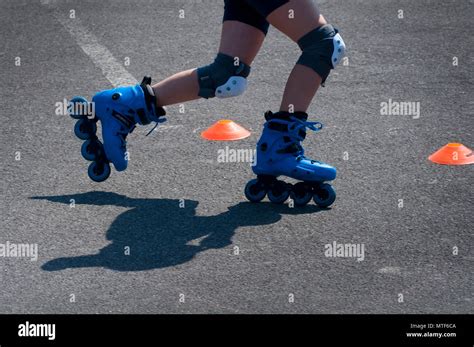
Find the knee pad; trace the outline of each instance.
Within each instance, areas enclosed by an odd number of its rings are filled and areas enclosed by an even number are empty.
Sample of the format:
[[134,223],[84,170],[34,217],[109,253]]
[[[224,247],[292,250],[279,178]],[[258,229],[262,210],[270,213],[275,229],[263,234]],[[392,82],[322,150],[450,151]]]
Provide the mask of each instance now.
[[250,68],[251,67],[239,61],[236,65],[236,61],[233,57],[220,53],[219,53],[213,63],[211,64],[197,69],[199,87],[199,91],[198,95],[204,98],[213,98],[211,97],[225,98],[237,96],[243,94],[247,87],[247,81],[246,79],[250,73]]
[[319,74],[322,79],[322,83],[324,83],[330,72],[330,70],[335,68],[337,64],[341,61],[344,55],[346,46],[342,38],[337,29],[330,25],[326,24],[309,32],[298,41],[299,48],[303,51],[297,63],[309,67]]

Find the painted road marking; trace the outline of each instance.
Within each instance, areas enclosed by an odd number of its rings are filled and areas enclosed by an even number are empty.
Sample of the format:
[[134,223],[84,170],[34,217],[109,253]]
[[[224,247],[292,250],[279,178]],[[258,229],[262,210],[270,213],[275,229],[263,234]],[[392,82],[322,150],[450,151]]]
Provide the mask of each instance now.
[[[90,58],[97,67],[100,68],[103,74],[110,82],[115,87],[122,85],[136,85],[138,82],[117,60],[107,48],[100,43],[96,36],[89,32],[78,17],[73,19],[69,18],[67,13],[52,9],[53,16],[71,35],[79,46]],[[42,3],[49,8],[51,3],[48,1],[43,1]]]

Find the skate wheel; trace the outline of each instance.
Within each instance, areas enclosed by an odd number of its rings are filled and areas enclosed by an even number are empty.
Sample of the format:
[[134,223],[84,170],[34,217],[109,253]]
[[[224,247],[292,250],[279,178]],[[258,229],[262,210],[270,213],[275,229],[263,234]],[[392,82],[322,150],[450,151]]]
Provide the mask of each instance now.
[[322,207],[328,207],[335,201],[336,197],[336,193],[332,186],[326,183],[323,183],[316,188],[313,197],[314,202],[319,206]]
[[111,172],[111,170],[110,166],[108,162],[99,162],[93,161],[89,166],[88,170],[88,174],[91,180],[95,181],[96,182],[102,182],[106,180],[109,176]]
[[262,183],[257,179],[253,179],[246,184],[245,189],[245,195],[248,200],[252,202],[259,202],[265,197],[266,193],[266,192]]
[[84,118],[88,116],[88,102],[85,98],[78,96],[77,96],[70,100],[68,107],[68,112],[71,118],[78,119]]
[[296,206],[302,206],[306,205],[310,201],[313,196],[312,187],[309,185],[303,182],[298,182],[292,187],[291,196]]
[[77,137],[83,140],[86,140],[92,137],[96,133],[97,127],[95,123],[90,121],[87,119],[81,119],[76,122],[74,129],[74,132]]
[[89,161],[94,161],[98,159],[103,151],[103,146],[101,142],[99,140],[95,139],[87,139],[82,145],[81,149],[81,153],[84,158]]
[[288,198],[290,194],[286,183],[281,181],[276,181],[272,186],[268,192],[267,195],[269,199],[272,203],[279,204],[281,204],[285,202]]

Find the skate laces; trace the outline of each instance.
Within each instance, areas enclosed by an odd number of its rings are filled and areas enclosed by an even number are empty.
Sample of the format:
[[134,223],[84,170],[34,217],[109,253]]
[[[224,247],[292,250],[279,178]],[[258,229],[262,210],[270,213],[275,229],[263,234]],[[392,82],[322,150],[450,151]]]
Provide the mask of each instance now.
[[[133,125],[133,126],[127,129],[127,128],[122,126],[120,131],[116,134],[121,138],[122,142],[122,148],[126,148],[126,139],[127,135],[133,132],[133,131],[136,127],[136,125]],[[161,117],[156,120],[155,124],[151,130],[145,135],[146,137],[150,135],[158,126],[161,123],[165,122],[167,118]]]
[[299,134],[300,129],[306,130],[306,128],[316,132],[322,129],[323,125],[322,123],[318,122],[310,122],[301,120],[291,115],[290,119],[295,122],[291,125],[292,126],[288,125],[288,129],[289,133],[296,133],[296,137],[301,140],[300,141],[304,139]]
[[288,132],[284,135],[289,137],[290,141],[289,145],[286,148],[287,151],[294,153],[298,160],[305,159],[304,150],[300,143],[300,142],[304,140],[304,136],[301,135],[301,129],[305,135],[307,129],[309,129],[316,132],[322,129],[323,124],[319,122],[312,122],[304,121],[293,116],[290,116],[290,121],[278,119],[272,119],[271,122],[281,124],[286,126]]
[[154,127],[144,136],[149,136],[158,126],[161,122],[162,123],[166,121],[166,118],[164,117],[159,117],[155,122],[155,123]]

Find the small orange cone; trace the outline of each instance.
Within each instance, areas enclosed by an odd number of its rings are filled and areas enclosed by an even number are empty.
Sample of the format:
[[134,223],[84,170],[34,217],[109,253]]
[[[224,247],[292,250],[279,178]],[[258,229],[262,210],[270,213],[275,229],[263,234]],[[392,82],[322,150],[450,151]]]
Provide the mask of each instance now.
[[201,133],[201,135],[204,139],[211,140],[225,141],[234,140],[239,140],[250,136],[250,132],[238,124],[230,120],[224,119],[226,120],[219,120],[206,130]]
[[429,160],[433,162],[438,164],[451,165],[459,165],[474,164],[474,155],[473,151],[460,143],[449,143],[428,157]]

